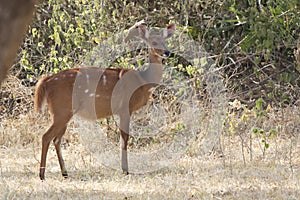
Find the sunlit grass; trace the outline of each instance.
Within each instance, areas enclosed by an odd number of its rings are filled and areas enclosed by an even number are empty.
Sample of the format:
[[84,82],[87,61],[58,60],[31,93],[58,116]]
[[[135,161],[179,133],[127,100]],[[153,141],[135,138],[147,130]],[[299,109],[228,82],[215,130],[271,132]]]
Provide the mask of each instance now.
[[[41,148],[41,136],[51,124],[47,111],[44,115],[36,115],[32,110],[13,117],[1,117],[0,130],[0,199],[297,199],[300,195],[300,151],[299,132],[296,132],[299,118],[295,107],[269,114],[271,117],[263,122],[271,127],[280,127],[278,134],[268,139],[269,147],[264,151],[260,136],[253,134],[251,141],[251,149],[249,137],[243,137],[251,133],[251,127],[240,127],[244,134],[221,134],[221,152],[208,154],[202,152],[199,139],[194,141],[185,153],[167,167],[150,173],[123,175],[120,170],[116,170],[102,166],[88,149],[80,140],[72,121],[64,137],[63,145],[63,153],[70,178],[65,179],[61,176],[58,162],[54,148],[51,143],[47,159],[46,181],[41,181],[38,176]],[[230,121],[240,120],[235,116],[231,116]],[[249,126],[253,122],[248,122]]]
[[[222,136],[223,152],[224,156],[214,155],[203,155],[197,151],[198,147],[193,145],[190,151],[168,167],[155,172],[137,175],[132,174],[127,176],[118,171],[104,167],[97,163],[83,145],[72,141],[72,133],[68,130],[66,137],[70,142],[64,145],[63,152],[70,177],[66,180],[62,178],[53,145],[51,145],[47,161],[46,181],[40,181],[38,176],[40,153],[40,143],[41,135],[46,129],[49,122],[45,120],[33,121],[32,117],[23,117],[23,119],[7,120],[2,126],[6,129],[1,129],[1,133],[11,137],[12,142],[2,146],[0,150],[0,189],[1,199],[59,199],[63,198],[70,199],[147,199],[208,199],[212,198],[221,199],[297,199],[300,194],[299,172],[300,164],[300,143],[291,143],[291,139],[278,137],[270,140],[270,146],[263,159],[259,140],[254,140],[253,147],[253,160],[249,161],[249,152],[244,152],[247,160],[244,164],[241,148],[240,138],[236,136]],[[35,132],[34,138],[31,133],[26,136],[32,141],[24,146],[22,142],[26,135],[21,140],[20,133],[25,132]]]

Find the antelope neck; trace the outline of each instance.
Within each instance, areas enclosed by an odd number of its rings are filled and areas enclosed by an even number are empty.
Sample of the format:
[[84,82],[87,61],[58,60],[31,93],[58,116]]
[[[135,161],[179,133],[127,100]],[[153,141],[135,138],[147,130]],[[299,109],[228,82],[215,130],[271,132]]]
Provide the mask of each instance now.
[[153,54],[155,53],[150,53],[149,56],[149,65],[147,69],[143,71],[140,72],[141,77],[147,82],[149,83],[153,83],[157,84],[161,81],[162,77],[162,67],[163,69],[162,62],[162,58],[157,55]]

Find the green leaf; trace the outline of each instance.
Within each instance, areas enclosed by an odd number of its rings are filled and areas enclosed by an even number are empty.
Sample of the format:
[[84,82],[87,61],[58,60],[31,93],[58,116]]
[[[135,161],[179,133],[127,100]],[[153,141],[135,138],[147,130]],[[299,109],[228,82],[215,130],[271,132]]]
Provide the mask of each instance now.
[[263,104],[264,102],[262,98],[260,98],[256,100],[255,103],[256,106],[254,107],[258,110],[262,110],[263,108]]

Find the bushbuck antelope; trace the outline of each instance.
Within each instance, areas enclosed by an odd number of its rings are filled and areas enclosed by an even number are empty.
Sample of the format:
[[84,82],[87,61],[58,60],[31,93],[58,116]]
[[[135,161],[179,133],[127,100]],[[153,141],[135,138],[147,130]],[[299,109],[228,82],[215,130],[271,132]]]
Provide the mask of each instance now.
[[130,117],[132,113],[147,104],[150,95],[151,89],[159,83],[162,77],[162,59],[166,58],[171,54],[165,45],[165,40],[169,38],[174,34],[175,28],[174,24],[169,25],[159,34],[150,34],[146,26],[141,23],[129,29],[129,34],[131,37],[135,33],[148,45],[149,59],[149,64],[146,70],[142,71],[120,68],[118,69],[90,67],[83,67],[66,70],[48,77],[42,78],[37,84],[35,94],[35,107],[36,111],[40,111],[43,104],[47,102],[54,121],[42,138],[42,148],[40,168],[40,173],[39,175],[41,180],[45,180],[45,170],[47,153],[50,142],[53,140],[61,170],[62,176],[66,178],[68,177],[61,150],[61,139],[65,132],[69,121],[74,114],[81,116],[86,119],[97,119],[107,117],[113,115],[118,115],[120,119],[120,127],[121,167],[124,173],[128,175],[127,145],[129,134],[129,129]]

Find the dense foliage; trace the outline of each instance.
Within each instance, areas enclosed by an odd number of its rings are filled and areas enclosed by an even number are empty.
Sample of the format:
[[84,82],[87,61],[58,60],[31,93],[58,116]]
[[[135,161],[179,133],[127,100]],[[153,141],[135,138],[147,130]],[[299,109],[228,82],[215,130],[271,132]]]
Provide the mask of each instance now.
[[270,104],[280,106],[293,103],[299,98],[299,74],[294,53],[297,47],[300,20],[299,9],[299,0],[266,0],[262,1],[252,0],[230,0],[226,1],[220,0],[162,1],[137,0],[133,1],[119,0],[115,1],[59,0],[47,0],[37,6],[34,22],[30,27],[23,45],[20,51],[13,71],[26,86],[33,86],[42,75],[54,73],[64,69],[73,67],[82,62],[87,52],[111,35],[127,28],[142,18],[148,18],[151,24],[157,26],[163,26],[168,23],[175,22],[180,30],[184,31],[204,46],[207,52],[215,59],[220,73],[223,77],[231,99],[237,99],[248,105],[255,106],[255,100],[262,98],[265,105]]

